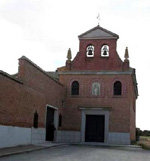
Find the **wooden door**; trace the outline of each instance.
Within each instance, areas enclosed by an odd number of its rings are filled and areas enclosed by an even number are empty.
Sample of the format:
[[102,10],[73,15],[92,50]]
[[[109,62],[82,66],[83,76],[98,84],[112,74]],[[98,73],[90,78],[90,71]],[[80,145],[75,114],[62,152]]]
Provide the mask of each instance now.
[[54,139],[54,129],[55,131],[54,126],[54,109],[50,108],[47,108],[46,123],[46,141],[53,141]]
[[104,142],[104,122],[105,118],[104,115],[86,115],[86,120],[85,135],[85,142]]

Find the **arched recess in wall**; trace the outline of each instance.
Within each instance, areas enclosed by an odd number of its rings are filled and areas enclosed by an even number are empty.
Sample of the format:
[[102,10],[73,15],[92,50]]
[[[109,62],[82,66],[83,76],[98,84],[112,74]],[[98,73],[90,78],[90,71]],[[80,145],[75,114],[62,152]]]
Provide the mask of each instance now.
[[109,46],[106,44],[104,44],[101,48],[101,57],[109,57]]
[[89,44],[86,49],[86,56],[89,57],[94,57],[94,46],[91,44]]
[[116,95],[122,95],[122,83],[119,81],[115,81],[113,87],[113,94]]
[[37,111],[35,111],[33,121],[33,126],[34,128],[38,128],[38,115]]
[[77,81],[73,81],[71,85],[71,95],[79,95],[79,82]]

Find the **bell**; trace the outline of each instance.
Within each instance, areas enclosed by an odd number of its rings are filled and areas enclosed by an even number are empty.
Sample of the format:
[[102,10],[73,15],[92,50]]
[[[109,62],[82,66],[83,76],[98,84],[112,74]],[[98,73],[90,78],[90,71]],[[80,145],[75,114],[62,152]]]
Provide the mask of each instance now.
[[103,55],[107,56],[105,55],[107,55],[107,51],[105,50],[104,49]]
[[92,50],[89,50],[88,55],[93,55],[92,52]]

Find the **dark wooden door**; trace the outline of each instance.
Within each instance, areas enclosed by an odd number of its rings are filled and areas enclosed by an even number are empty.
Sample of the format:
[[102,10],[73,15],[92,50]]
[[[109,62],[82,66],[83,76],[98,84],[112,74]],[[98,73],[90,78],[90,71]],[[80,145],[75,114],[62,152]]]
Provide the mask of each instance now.
[[85,135],[85,141],[88,142],[104,142],[104,125],[105,127],[104,123],[105,125],[104,121],[105,119],[104,115],[86,115],[86,120]]
[[50,108],[47,108],[46,123],[46,141],[53,141],[54,137],[54,109]]

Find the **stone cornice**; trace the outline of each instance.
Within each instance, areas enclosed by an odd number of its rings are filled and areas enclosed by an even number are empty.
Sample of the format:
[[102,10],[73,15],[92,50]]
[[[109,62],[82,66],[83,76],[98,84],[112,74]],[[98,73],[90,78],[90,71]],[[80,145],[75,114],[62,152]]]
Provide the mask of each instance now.
[[58,74],[61,75],[131,75],[132,73],[132,71],[59,71]]
[[93,37],[87,38],[89,37],[86,38],[82,37],[84,38],[80,38],[80,40],[84,39],[82,40],[89,40],[87,39],[91,40],[95,40],[98,39],[99,40],[112,39],[117,39],[117,37],[101,37],[103,38],[97,37]]
[[112,107],[78,107],[80,111],[81,110],[101,110],[108,111],[112,110]]

